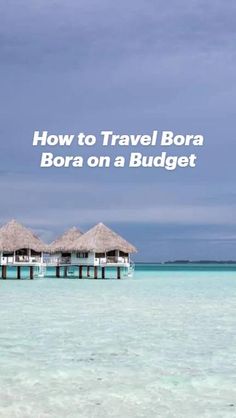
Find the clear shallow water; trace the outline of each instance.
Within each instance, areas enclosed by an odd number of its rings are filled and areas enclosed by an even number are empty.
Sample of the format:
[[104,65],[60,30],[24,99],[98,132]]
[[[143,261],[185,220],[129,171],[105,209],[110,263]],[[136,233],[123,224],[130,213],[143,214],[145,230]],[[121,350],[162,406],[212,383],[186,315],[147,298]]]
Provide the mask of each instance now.
[[12,280],[0,281],[0,389],[0,417],[9,418],[71,418],[142,417],[147,418],[236,417],[236,272],[225,269],[204,271],[158,270],[149,266],[140,266],[133,279],[119,280],[73,280],[67,279]]

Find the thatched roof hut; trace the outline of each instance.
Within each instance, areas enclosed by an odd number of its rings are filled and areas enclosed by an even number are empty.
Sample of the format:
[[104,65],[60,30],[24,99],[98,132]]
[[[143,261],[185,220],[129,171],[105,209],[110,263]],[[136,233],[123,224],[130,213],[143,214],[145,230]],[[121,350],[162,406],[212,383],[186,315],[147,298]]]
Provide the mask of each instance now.
[[21,224],[14,220],[11,221],[4,225],[0,229],[0,251],[15,251],[21,249],[31,249],[37,252],[47,251],[47,245],[42,242],[32,231]]
[[133,253],[137,252],[136,248],[116,233],[110,229],[102,223],[99,223],[81,236],[75,243],[75,251],[83,251],[105,252],[109,251],[118,250],[128,253]]
[[72,228],[68,230],[51,243],[48,248],[49,252],[69,252],[74,250],[74,242],[78,240],[82,234],[82,232],[78,229],[76,227],[72,227]]

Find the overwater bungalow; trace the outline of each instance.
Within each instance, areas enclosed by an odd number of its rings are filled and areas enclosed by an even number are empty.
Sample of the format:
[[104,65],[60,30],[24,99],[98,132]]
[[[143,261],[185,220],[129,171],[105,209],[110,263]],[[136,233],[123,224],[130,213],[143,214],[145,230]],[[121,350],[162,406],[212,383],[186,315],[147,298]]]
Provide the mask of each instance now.
[[73,260],[72,258],[73,254],[72,250],[74,249],[73,243],[79,239],[82,233],[78,228],[74,227],[68,230],[51,243],[48,247],[48,252],[49,252],[48,256],[44,256],[46,263],[52,265],[71,265]]
[[135,247],[123,238],[102,223],[99,223],[81,236],[73,244],[75,252],[74,250],[72,257],[72,262],[82,266],[87,266],[88,276],[90,266],[94,267],[94,277],[97,278],[99,267],[101,271],[102,278],[105,278],[107,270],[116,269],[117,271],[117,279],[121,278],[121,271],[131,276],[133,269],[133,265],[129,256],[137,251]]
[[137,252],[136,248],[126,240],[102,223],[99,223],[82,235],[80,237],[74,244],[76,252],[74,255],[75,259],[80,263],[84,264],[88,264],[96,266],[118,266],[127,267],[131,264],[130,254]]
[[39,267],[43,265],[43,254],[47,249],[47,245],[42,242],[32,231],[16,221],[12,220],[0,228],[0,264],[2,267],[2,277],[5,278],[7,269],[7,266],[17,266],[17,275],[20,276],[21,271],[21,267],[30,267],[30,273],[31,279],[33,274],[33,266],[38,266]]

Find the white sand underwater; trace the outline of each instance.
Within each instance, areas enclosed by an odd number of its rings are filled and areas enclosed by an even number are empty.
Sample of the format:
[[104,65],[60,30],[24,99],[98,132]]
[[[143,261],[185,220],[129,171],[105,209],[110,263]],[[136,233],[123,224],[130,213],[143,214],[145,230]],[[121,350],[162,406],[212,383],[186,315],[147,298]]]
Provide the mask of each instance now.
[[231,418],[236,416],[236,272],[198,272],[137,272],[134,279],[118,280],[39,279],[34,281],[0,280],[0,418],[106,418],[110,417],[123,418],[205,418]]

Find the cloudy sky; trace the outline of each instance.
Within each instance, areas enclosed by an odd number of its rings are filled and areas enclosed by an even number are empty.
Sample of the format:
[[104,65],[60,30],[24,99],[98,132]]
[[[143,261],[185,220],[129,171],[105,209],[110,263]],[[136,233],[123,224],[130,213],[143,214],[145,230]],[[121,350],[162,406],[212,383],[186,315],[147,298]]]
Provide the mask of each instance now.
[[[0,223],[15,218],[29,226],[49,241],[69,226],[76,225],[84,230],[101,220],[122,234],[139,248],[138,260],[158,261],[183,258],[198,259],[236,259],[236,198],[235,181],[236,135],[235,131],[236,55],[235,1],[207,0],[160,1],[154,0],[139,0],[112,2],[108,0],[70,0],[66,2],[62,0],[2,0],[0,7],[0,47],[1,51],[0,76],[1,89],[0,126]],[[148,133],[155,129],[173,131],[177,133],[203,133],[206,143],[198,152],[198,163],[195,169],[180,169],[174,172],[157,169],[39,169],[41,149],[32,147],[33,132],[46,130],[51,133],[97,133],[101,130],[112,130],[117,133]],[[73,147],[70,152],[85,155],[86,151]],[[54,154],[66,153],[60,149],[53,149]],[[98,146],[95,153],[101,152]],[[183,154],[190,150],[182,149]]]

